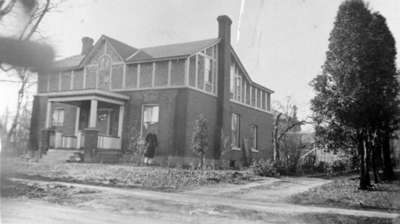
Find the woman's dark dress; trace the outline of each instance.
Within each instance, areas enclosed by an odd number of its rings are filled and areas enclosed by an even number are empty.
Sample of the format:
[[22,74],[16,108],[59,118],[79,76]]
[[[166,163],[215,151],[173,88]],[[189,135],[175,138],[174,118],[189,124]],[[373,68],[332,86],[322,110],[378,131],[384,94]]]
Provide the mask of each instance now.
[[155,134],[151,133],[148,133],[145,139],[147,147],[146,151],[144,155],[145,157],[152,158],[154,157],[156,147],[158,146],[157,136]]

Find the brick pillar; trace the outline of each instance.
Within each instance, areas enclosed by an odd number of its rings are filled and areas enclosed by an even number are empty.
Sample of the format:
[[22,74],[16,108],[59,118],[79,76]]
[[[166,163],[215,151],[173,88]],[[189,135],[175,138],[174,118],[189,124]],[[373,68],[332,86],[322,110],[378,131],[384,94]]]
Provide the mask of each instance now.
[[97,151],[98,133],[98,129],[88,128],[84,130],[84,154],[84,161],[87,162],[94,162],[96,161]]
[[221,155],[222,143],[222,135],[226,136],[230,136],[230,122],[231,124],[230,115],[230,76],[231,54],[231,26],[232,22],[230,18],[226,15],[222,15],[217,18],[218,24],[219,24],[218,29],[219,37],[221,40],[218,46],[218,87],[217,112],[216,128],[215,132],[216,134],[215,143],[214,158],[219,159]]
[[43,129],[41,130],[40,139],[40,146],[39,144],[40,155],[47,153],[47,152],[50,147],[50,136],[53,132],[54,134],[54,130],[50,129]]

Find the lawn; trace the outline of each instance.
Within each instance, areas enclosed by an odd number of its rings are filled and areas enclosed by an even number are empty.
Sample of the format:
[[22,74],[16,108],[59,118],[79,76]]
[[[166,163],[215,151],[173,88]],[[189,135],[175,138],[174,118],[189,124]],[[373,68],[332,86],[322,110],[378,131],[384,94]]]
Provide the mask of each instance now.
[[29,162],[18,159],[3,159],[1,163],[1,168],[2,176],[11,176],[70,182],[122,187],[133,187],[153,190],[170,191],[177,191],[203,185],[221,183],[232,183],[239,184],[249,182],[259,178],[248,172],[224,170],[192,170],[157,167],[142,167],[130,165],[94,164],[82,163],[71,163],[49,164],[45,163]]
[[312,205],[325,206],[346,207],[360,209],[381,209],[396,212],[400,212],[400,180],[377,184],[373,187],[376,189],[369,191],[364,191],[358,190],[358,183],[359,185],[358,178],[344,177],[335,179],[333,182],[314,188],[302,193],[295,195],[290,198],[290,202],[301,204]]

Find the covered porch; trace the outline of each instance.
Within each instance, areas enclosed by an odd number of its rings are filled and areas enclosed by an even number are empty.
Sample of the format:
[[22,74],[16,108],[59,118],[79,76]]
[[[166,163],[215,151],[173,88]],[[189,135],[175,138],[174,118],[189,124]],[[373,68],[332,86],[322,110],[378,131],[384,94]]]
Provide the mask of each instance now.
[[124,106],[129,97],[125,95],[99,90],[84,90],[80,91],[76,91],[57,93],[53,93],[48,95],[45,126],[45,134],[48,148],[79,149],[84,149],[85,156],[93,157],[96,153],[98,149],[113,150],[121,150],[121,144],[125,106]]

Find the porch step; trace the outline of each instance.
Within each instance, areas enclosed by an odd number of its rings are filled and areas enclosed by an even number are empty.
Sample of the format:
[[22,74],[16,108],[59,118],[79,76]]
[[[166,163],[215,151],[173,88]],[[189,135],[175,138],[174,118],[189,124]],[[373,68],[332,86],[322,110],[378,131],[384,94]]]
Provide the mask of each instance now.
[[79,152],[78,150],[74,150],[58,149],[49,149],[45,155],[40,159],[40,162],[47,163],[62,163],[67,161],[70,157],[74,155],[74,153]]

